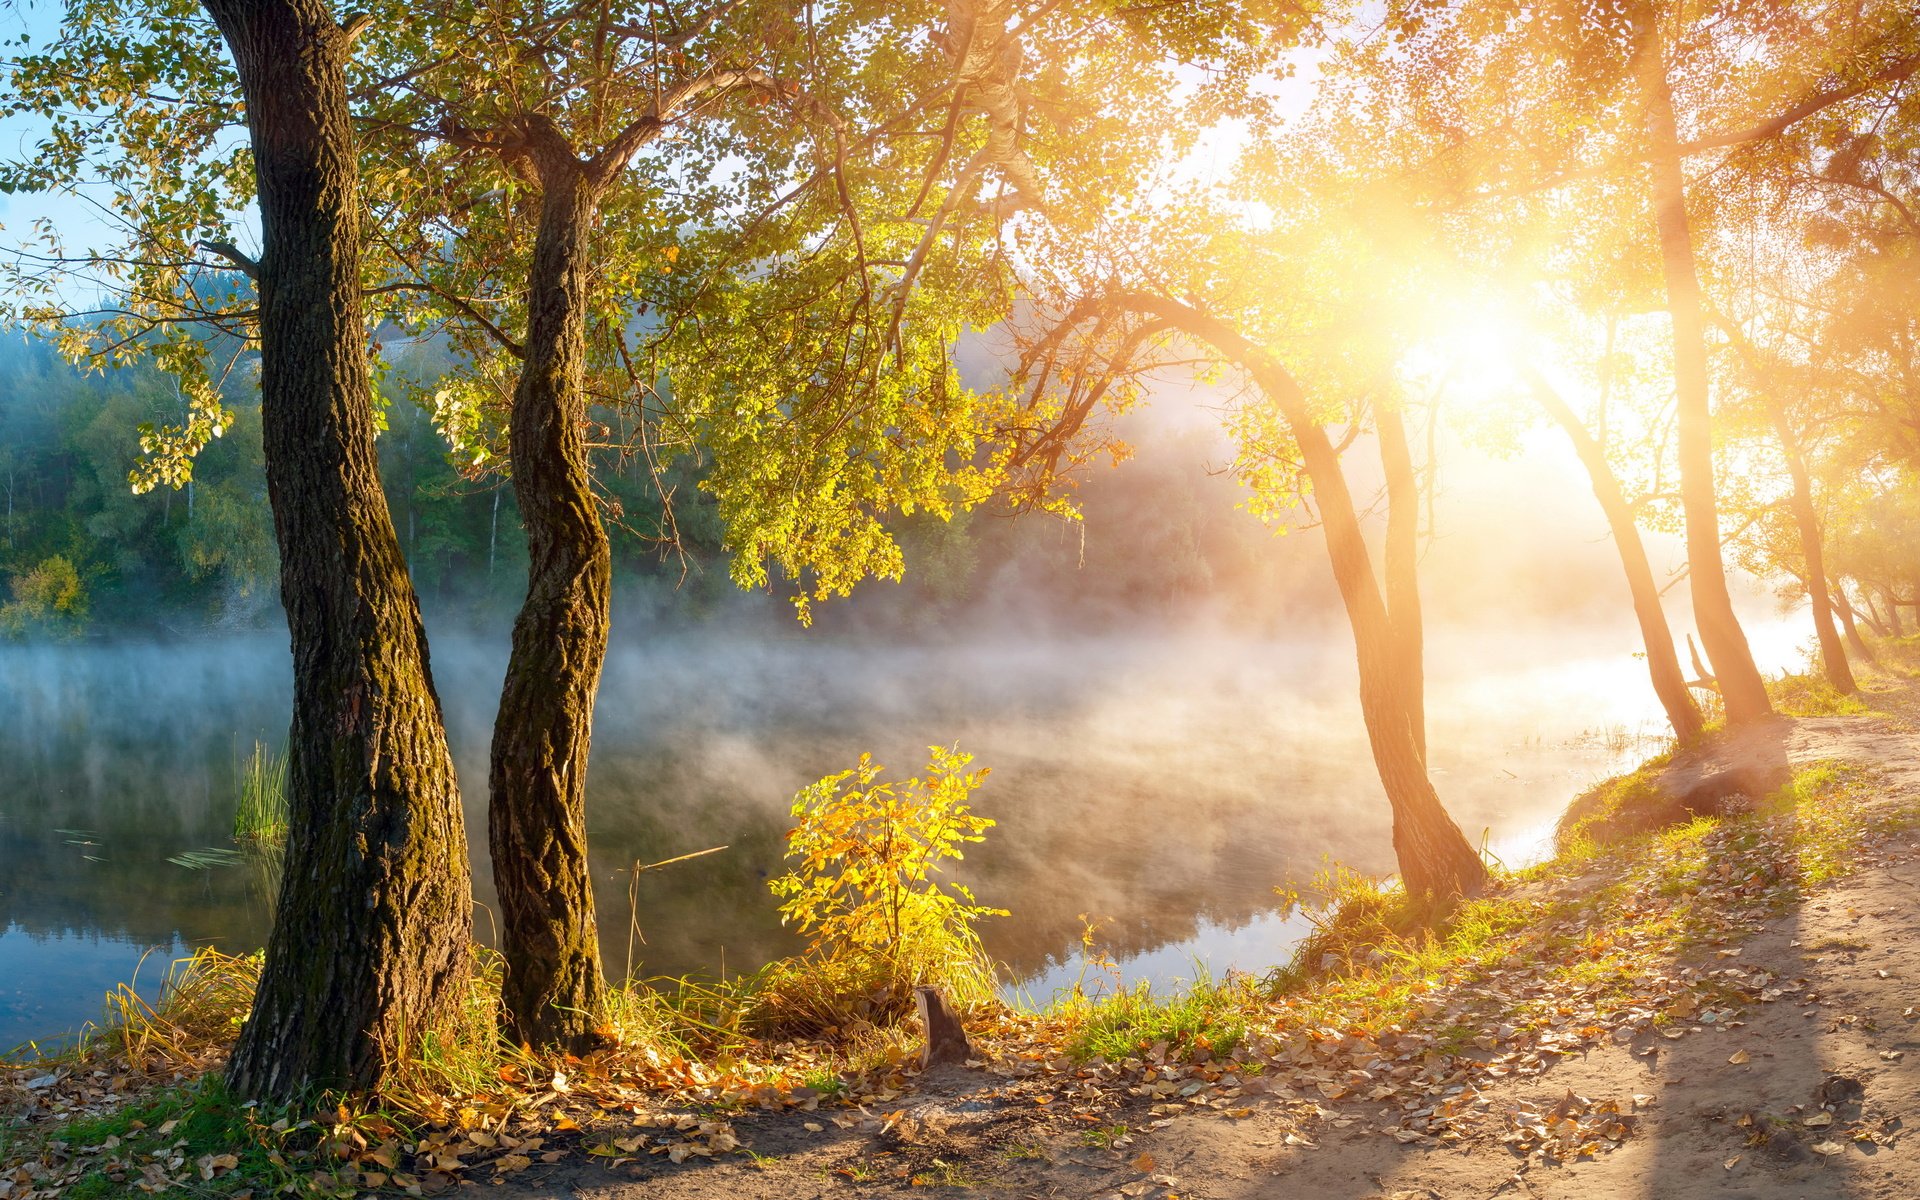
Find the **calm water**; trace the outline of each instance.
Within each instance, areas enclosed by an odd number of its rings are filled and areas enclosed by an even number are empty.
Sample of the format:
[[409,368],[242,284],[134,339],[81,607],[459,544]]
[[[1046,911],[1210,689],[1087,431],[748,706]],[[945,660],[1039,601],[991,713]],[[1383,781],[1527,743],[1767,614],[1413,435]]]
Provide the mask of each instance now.
[[[1310,644],[1189,636],[974,641],[880,646],[815,639],[617,635],[598,712],[590,792],[593,862],[607,970],[648,976],[747,970],[795,947],[779,925],[765,881],[777,873],[792,792],[870,750],[900,778],[918,772],[929,744],[957,742],[994,770],[975,806],[1001,823],[965,866],[982,900],[1013,911],[986,927],[987,946],[1036,999],[1075,978],[1081,914],[1100,922],[1100,942],[1131,977],[1165,981],[1278,962],[1300,929],[1275,915],[1274,885],[1310,876],[1329,855],[1362,869],[1391,870],[1386,807],[1366,756],[1344,634],[1336,630]],[[283,743],[290,686],[281,637],[153,645],[0,648],[0,1049],[67,1031],[100,1014],[102,994],[138,971],[145,992],[184,947],[257,948],[269,927],[271,877],[261,865],[191,868],[168,860],[192,851],[228,847],[239,761],[257,739]],[[1553,818],[1578,789],[1651,750],[1657,715],[1628,635],[1531,637],[1502,633],[1437,640],[1431,648],[1429,708],[1437,785],[1463,827],[1511,861],[1537,852]],[[493,905],[484,847],[485,750],[504,658],[501,646],[443,636],[434,641],[435,668],[467,797],[478,901]],[[1793,662],[1799,627],[1776,621],[1750,631],[1770,667]],[[641,875],[630,904],[630,867],[723,844],[727,851]],[[490,913],[476,909],[479,936],[490,937]]]

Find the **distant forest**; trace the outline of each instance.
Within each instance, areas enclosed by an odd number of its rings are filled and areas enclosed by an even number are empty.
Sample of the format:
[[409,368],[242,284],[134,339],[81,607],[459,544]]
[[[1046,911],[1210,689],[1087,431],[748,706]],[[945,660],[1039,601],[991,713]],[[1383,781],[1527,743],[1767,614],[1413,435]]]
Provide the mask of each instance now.
[[[262,461],[257,385],[246,359],[223,389],[235,423],[197,459],[190,485],[135,495],[127,476],[140,455],[140,426],[177,420],[183,404],[171,378],[140,366],[88,373],[65,362],[52,347],[19,331],[0,337],[0,489],[4,489],[4,523],[0,525],[0,633],[13,638],[186,634],[278,624],[277,561]],[[1242,493],[1235,481],[1204,469],[1225,455],[1203,432],[1145,426],[1138,459],[1119,472],[1096,468],[1078,489],[1085,523],[985,509],[946,521],[918,516],[895,523],[908,563],[903,583],[869,582],[852,601],[823,605],[816,614],[823,628],[906,629],[969,618],[1097,628],[1115,621],[1205,616],[1257,628],[1333,602],[1323,567],[1299,538],[1276,537],[1254,518],[1232,512]],[[430,619],[505,625],[525,589],[526,550],[513,490],[505,477],[462,478],[427,412],[408,400],[388,401],[378,452],[395,528]],[[727,578],[714,504],[698,489],[699,467],[689,459],[669,470],[678,548],[660,541],[661,502],[643,461],[607,448],[596,476],[607,508],[620,606],[692,621],[720,615],[793,625],[792,609],[776,597],[743,597]],[[427,346],[389,344],[390,394],[405,373],[430,379],[441,365]]]

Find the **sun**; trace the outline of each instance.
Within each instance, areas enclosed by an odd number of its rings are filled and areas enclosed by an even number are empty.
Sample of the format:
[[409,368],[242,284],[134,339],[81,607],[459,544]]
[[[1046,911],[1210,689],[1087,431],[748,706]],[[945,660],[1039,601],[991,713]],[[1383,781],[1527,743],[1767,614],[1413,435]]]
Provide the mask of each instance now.
[[1485,289],[1461,288],[1427,297],[1413,325],[1419,332],[1402,356],[1400,366],[1407,381],[1475,396],[1511,391],[1524,381],[1541,338],[1521,307]]

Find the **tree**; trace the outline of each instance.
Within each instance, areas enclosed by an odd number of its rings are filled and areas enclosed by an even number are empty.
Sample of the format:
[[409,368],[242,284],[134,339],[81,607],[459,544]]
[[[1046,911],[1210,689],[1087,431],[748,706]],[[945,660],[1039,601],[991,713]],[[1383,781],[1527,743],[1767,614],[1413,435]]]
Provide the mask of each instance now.
[[[1118,288],[1089,297],[1052,319],[1029,358],[1029,374],[1038,388],[1053,376],[1105,379],[1134,370],[1136,358],[1170,336],[1196,344],[1246,375],[1266,405],[1247,410],[1253,433],[1244,432],[1242,472],[1273,506],[1276,492],[1291,488],[1273,481],[1294,474],[1278,444],[1283,438],[1298,452],[1298,474],[1310,489],[1326,538],[1328,558],[1355,641],[1362,712],[1375,764],[1393,813],[1393,843],[1402,878],[1410,894],[1441,900],[1480,893],[1489,877],[1484,863],[1442,805],[1428,775],[1420,719],[1422,674],[1407,655],[1417,643],[1417,603],[1407,536],[1407,502],[1415,499],[1405,481],[1389,482],[1390,506],[1398,498],[1401,511],[1389,514],[1389,574],[1399,573],[1394,609],[1382,592],[1336,445],[1300,383],[1278,357],[1223,320],[1188,302],[1142,290]],[[1087,399],[1068,397],[1068,422],[1092,414]],[[1076,359],[1068,352],[1076,337],[1086,339]]]
[[1712,432],[1704,306],[1693,252],[1693,234],[1681,166],[1681,150],[1667,74],[1665,42],[1659,30],[1660,14],[1650,2],[1629,5],[1632,41],[1627,49],[1634,62],[1649,153],[1650,189],[1672,329],[1681,494],[1688,554],[1689,586],[1697,624],[1731,724],[1745,723],[1772,714],[1772,706],[1733,607],[1725,573],[1713,476]]
[[1418,521],[1420,494],[1403,416],[1390,402],[1374,406],[1374,428],[1384,469],[1388,509],[1383,560],[1383,572],[1396,675],[1416,749],[1424,762],[1427,750],[1424,692],[1424,636],[1418,584]]
[[[35,160],[12,166],[14,186],[67,187],[97,169],[145,172],[152,193],[117,195],[119,210],[168,233],[120,277],[127,302],[89,321],[58,326],[68,352],[127,361],[150,355],[184,382],[191,413],[181,428],[147,435],[157,463],[145,482],[185,482],[188,457],[228,427],[194,322],[259,334],[264,452],[295,671],[289,778],[291,825],[281,896],[258,991],[228,1071],[241,1095],[288,1100],[314,1086],[378,1087],[416,1038],[442,1022],[462,996],[470,937],[470,895],[458,796],[418,612],[375,471],[373,396],[361,302],[358,172],[344,74],[351,37],[316,0],[208,3],[219,37],[183,3],[72,5],[61,43],[14,66],[16,96],[49,119],[53,130]],[[263,247],[257,263],[217,236],[230,214],[257,196]],[[244,148],[221,145],[218,101],[235,82],[246,103],[249,138]],[[177,80],[190,101],[174,123],[141,106],[161,79]],[[218,252],[246,286],[210,283],[202,240]],[[34,315],[55,321],[64,315],[56,283],[45,283]],[[57,242],[39,262],[63,265]]]
[[[437,415],[478,465],[495,457],[482,431],[506,428],[505,456],[531,543],[532,569],[495,730],[488,816],[508,972],[502,1002],[511,1037],[578,1052],[597,1037],[600,974],[585,847],[585,783],[593,698],[607,637],[608,558],[583,434],[594,405],[633,413],[645,454],[706,451],[741,582],[766,585],[771,562],[796,581],[800,610],[871,575],[898,576],[902,562],[884,513],[924,511],[946,518],[988,497],[1000,470],[988,452],[1002,406],[957,384],[948,351],[966,323],[989,324],[1009,309],[1013,289],[998,234],[1009,217],[1037,199],[1049,167],[1134,153],[1159,132],[1122,108],[1058,103],[1108,92],[1143,95],[1166,71],[1152,24],[1115,44],[1095,40],[1107,17],[1073,7],[1011,28],[1011,10],[996,3],[836,8],[773,2],[677,12],[660,4],[602,4],[561,14],[500,4],[440,6],[427,29],[486,28],[488,39],[447,55],[402,34],[365,70],[375,79],[405,78],[367,116],[376,158],[406,164],[382,174],[382,245],[397,292],[417,305],[396,320],[448,330],[468,360],[432,386]],[[1027,126],[1045,123],[1061,135],[1053,161],[1034,161]],[[948,108],[942,141],[924,137],[924,112]],[[1053,38],[1068,49],[1029,59],[1020,44]],[[1019,111],[1019,94],[1038,86],[1045,104]],[[991,180],[1002,192],[991,204],[975,200]]]
[[1589,476],[1590,485],[1602,509],[1623,568],[1643,642],[1651,682],[1677,738],[1684,744],[1698,736],[1705,722],[1689,691],[1660,600],[1660,593],[1632,508],[1607,458],[1606,448],[1537,369],[1529,369],[1526,380],[1538,403],[1566,433]]

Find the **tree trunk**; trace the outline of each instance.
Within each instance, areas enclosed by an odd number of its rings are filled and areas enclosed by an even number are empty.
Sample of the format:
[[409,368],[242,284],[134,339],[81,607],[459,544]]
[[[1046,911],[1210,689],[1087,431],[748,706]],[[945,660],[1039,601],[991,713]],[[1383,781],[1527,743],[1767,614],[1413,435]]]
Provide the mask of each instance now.
[[1880,597],[1885,609],[1883,620],[1889,636],[1896,638],[1905,637],[1904,625],[1899,610],[1899,603],[1890,590],[1882,588]]
[[[1441,897],[1478,894],[1488,881],[1484,864],[1440,802],[1428,776],[1424,756],[1414,739],[1394,631],[1374,576],[1358,518],[1336,453],[1323,428],[1308,419],[1304,403],[1290,411],[1290,419],[1321,513],[1331,564],[1355,639],[1363,716],[1376,766],[1394,814],[1393,845],[1409,893]],[[1281,385],[1278,378],[1263,383],[1263,391]]]
[[290,827],[282,885],[260,983],[228,1069],[229,1084],[243,1096],[287,1101],[313,1087],[378,1088],[420,1035],[440,1026],[462,1000],[470,949],[471,896],[461,809],[420,619],[377,473],[372,399],[360,298],[357,169],[343,73],[349,42],[321,0],[206,0],[236,62],[247,106],[263,231],[260,269],[263,443],[294,662],[293,714],[289,746]]
[[1889,636],[1889,631],[1882,619],[1875,604],[1874,596],[1871,589],[1862,583],[1862,607],[1858,611],[1859,618],[1865,621],[1876,636],[1883,637]]
[[1423,756],[1415,742],[1388,612],[1375,576],[1355,506],[1336,451],[1324,428],[1314,421],[1307,398],[1293,377],[1273,358],[1224,322],[1179,303],[1149,294],[1120,293],[1114,301],[1166,321],[1170,327],[1206,343],[1248,371],[1265,396],[1281,410],[1300,448],[1304,467],[1320,510],[1331,566],[1355,639],[1362,713],[1376,767],[1394,815],[1393,846],[1408,893],[1439,898],[1479,894],[1489,882],[1485,865],[1442,805],[1427,774]]
[[1814,501],[1809,469],[1787,414],[1776,398],[1763,386],[1762,397],[1779,439],[1792,482],[1790,505],[1802,546],[1806,572],[1805,579],[1824,670],[1828,682],[1843,695],[1859,691],[1835,622],[1824,563],[1824,539]]
[[1771,715],[1772,706],[1731,602],[1721,551],[1714,472],[1703,304],[1695,264],[1676,129],[1656,14],[1647,2],[1633,4],[1638,74],[1645,108],[1654,212],[1671,317],[1677,409],[1678,458],[1690,581],[1696,624],[1720,687],[1729,723],[1738,725]]
[[515,1042],[579,1054],[602,1041],[604,992],[586,840],[586,781],[593,707],[604,660],[609,626],[610,552],[590,484],[585,432],[585,334],[590,269],[589,244],[598,190],[557,129],[537,118],[529,123],[543,199],[528,290],[528,336],[509,429],[513,484],[530,544],[529,588],[514,627],[512,652],[493,734],[488,834],[500,903],[506,971],[502,996],[505,1031]]
[[1402,413],[1383,403],[1376,407],[1376,426],[1386,484],[1388,512],[1383,558],[1385,589],[1397,681],[1402,692],[1414,741],[1423,763],[1427,752],[1424,706],[1423,625],[1417,575],[1418,561],[1417,539],[1419,490]]
[[1852,646],[1853,651],[1869,663],[1878,666],[1879,660],[1857,629],[1854,609],[1841,580],[1833,579],[1829,585],[1831,594],[1835,598],[1847,641]]
[[1689,690],[1660,600],[1659,589],[1632,512],[1601,445],[1542,375],[1529,369],[1528,380],[1536,399],[1567,435],[1588,474],[1592,489],[1606,518],[1627,582],[1642,636],[1651,682],[1680,743],[1696,738],[1705,725],[1702,715]]

